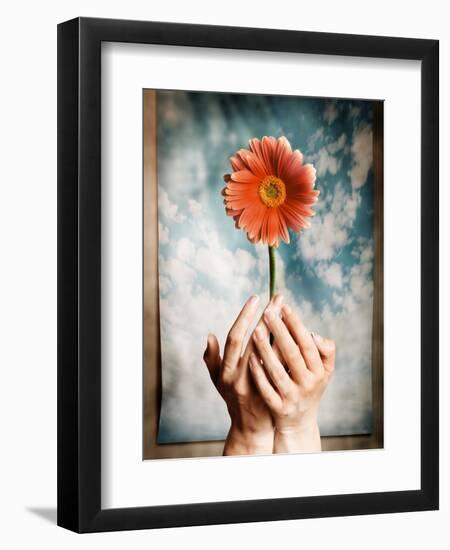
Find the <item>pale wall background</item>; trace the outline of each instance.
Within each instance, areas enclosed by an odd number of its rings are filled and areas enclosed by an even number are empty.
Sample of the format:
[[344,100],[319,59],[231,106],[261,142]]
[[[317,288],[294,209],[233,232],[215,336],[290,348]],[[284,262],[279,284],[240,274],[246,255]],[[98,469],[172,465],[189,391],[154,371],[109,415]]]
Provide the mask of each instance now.
[[[358,0],[299,2],[285,0],[263,3],[228,0],[224,2],[169,0],[162,2],[81,0],[60,2],[8,2],[2,8],[0,111],[1,115],[0,212],[1,265],[0,276],[0,361],[2,376],[0,387],[1,452],[0,457],[0,546],[10,549],[44,546],[48,549],[98,548],[240,548],[250,545],[264,550],[284,544],[294,548],[373,549],[390,548],[400,544],[404,549],[449,547],[450,495],[450,447],[449,366],[450,297],[449,286],[441,288],[441,404],[441,465],[441,511],[435,512],[351,518],[340,518],[229,526],[175,529],[163,531],[118,533],[78,536],[55,527],[56,485],[56,23],[79,15],[297,29],[336,32],[436,38],[441,40],[441,211],[446,214],[450,205],[448,154],[450,147],[450,25],[445,3],[439,0],[399,2],[380,0],[371,5]],[[441,281],[450,281],[450,217],[441,215]]]

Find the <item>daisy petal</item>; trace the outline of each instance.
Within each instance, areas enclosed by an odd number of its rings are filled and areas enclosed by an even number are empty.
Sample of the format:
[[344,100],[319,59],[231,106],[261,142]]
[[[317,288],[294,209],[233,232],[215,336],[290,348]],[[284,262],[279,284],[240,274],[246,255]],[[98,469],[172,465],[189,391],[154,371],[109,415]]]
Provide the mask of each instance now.
[[235,182],[244,183],[249,183],[258,184],[260,180],[260,179],[256,177],[254,173],[247,169],[246,170],[236,171],[238,172],[233,172],[231,175],[231,180]]
[[237,154],[243,162],[248,170],[252,172],[256,176],[261,179],[268,175],[264,162],[259,159],[257,155],[245,149],[241,149]]

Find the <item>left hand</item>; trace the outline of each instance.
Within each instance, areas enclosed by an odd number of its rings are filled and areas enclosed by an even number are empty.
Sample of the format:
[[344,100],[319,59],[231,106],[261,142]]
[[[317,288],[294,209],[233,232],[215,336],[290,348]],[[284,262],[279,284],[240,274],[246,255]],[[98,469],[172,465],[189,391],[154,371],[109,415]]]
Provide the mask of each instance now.
[[[274,430],[271,414],[254,384],[248,368],[250,353],[256,349],[251,338],[245,350],[243,348],[245,337],[255,316],[257,309],[257,296],[249,298],[229,331],[224,350],[223,359],[220,355],[219,343],[215,335],[209,335],[204,356],[204,360],[208,368],[211,378],[219,393],[226,403],[231,420],[231,425],[224,448],[224,455],[245,454],[273,454]],[[281,298],[279,297],[270,304],[276,313],[280,314]],[[268,332],[263,321],[261,319],[258,326],[268,341]]]
[[257,328],[253,336],[258,356],[252,354],[250,360],[250,370],[261,395],[274,417],[275,431],[274,452],[300,452],[321,450],[318,416],[320,400],[333,374],[335,359],[335,346],[334,342],[309,332],[294,311],[286,304],[282,308],[282,320],[270,305],[265,311],[264,320],[282,356],[287,369],[279,359],[264,334]]

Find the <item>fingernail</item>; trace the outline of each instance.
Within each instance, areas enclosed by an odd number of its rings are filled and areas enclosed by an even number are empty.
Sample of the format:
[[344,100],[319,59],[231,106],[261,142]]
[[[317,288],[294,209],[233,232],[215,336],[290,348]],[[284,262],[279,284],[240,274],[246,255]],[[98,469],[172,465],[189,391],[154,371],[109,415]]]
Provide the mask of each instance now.
[[282,308],[284,313],[288,315],[290,315],[292,311],[289,305],[285,304],[284,304]]
[[266,320],[270,321],[274,321],[276,316],[272,309],[268,308],[268,310],[267,308],[264,315],[266,319]]
[[320,335],[313,332],[311,332],[311,335],[316,342],[321,343],[323,339],[322,338]]
[[262,328],[260,327],[256,327],[254,334],[255,339],[261,341],[259,340],[263,340],[264,336],[264,332]]
[[274,304],[278,306],[280,306],[284,299],[283,295],[279,294],[281,295],[277,295],[274,299]]
[[259,300],[259,296],[257,295],[253,295],[249,298],[248,303],[252,305],[256,304]]

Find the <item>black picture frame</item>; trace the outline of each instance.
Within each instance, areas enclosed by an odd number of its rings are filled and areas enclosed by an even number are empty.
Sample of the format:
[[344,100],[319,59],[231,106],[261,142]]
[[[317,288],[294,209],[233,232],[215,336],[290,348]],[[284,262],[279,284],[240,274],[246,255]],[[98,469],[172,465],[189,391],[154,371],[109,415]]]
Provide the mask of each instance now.
[[[154,22],[77,18],[58,25],[58,525],[77,532],[89,532],[262,521],[430,510],[438,509],[439,501],[438,335],[439,303],[438,299],[439,127],[439,42],[435,40],[383,37]],[[258,500],[125,508],[102,510],[101,505],[101,99],[101,45],[103,41],[184,46],[416,60],[421,62],[421,484],[420,490]]]

